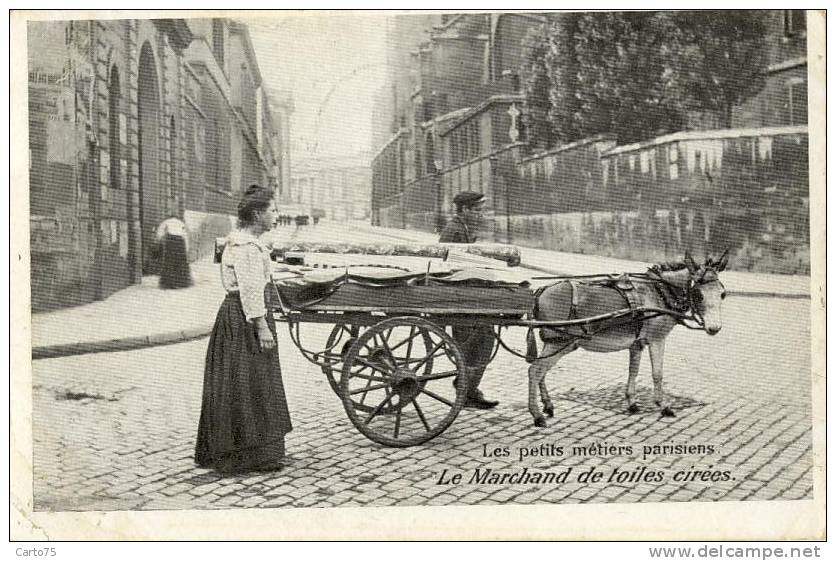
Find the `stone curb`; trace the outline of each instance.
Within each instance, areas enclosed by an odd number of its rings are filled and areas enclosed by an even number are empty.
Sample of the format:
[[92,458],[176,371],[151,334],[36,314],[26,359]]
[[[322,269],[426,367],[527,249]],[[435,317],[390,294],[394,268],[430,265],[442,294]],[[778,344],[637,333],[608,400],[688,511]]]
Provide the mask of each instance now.
[[[810,295],[805,293],[787,293],[773,292],[747,291],[727,290],[728,296],[751,297],[756,298],[760,297],[767,298],[798,299],[810,299]],[[563,272],[535,265],[529,264],[524,261],[519,265],[522,268],[530,269],[552,275],[567,275]]]
[[32,347],[32,360],[65,357],[86,354],[127,351],[151,347],[169,345],[196,340],[208,336],[211,332],[211,327],[204,327],[179,331],[109,340],[96,341]]

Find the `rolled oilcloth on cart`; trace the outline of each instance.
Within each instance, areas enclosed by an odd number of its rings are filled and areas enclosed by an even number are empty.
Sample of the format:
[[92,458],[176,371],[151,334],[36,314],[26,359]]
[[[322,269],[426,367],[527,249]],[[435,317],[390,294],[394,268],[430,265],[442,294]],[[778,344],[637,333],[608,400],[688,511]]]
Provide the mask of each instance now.
[[345,254],[356,254],[382,256],[401,256],[435,258],[444,259],[447,249],[436,244],[406,244],[374,243],[364,244],[340,242],[306,242],[302,241],[286,242],[273,242],[272,251],[273,259],[284,260],[287,254],[296,253]]
[[358,254],[388,256],[402,256],[446,259],[449,252],[453,249],[469,254],[505,262],[509,266],[519,266],[521,255],[518,247],[500,244],[411,244],[399,243],[395,244],[377,243],[373,244],[331,243],[289,242],[275,242],[272,248],[272,255],[275,260],[284,261],[289,253]]
[[473,258],[481,257],[505,262],[510,267],[519,266],[521,261],[521,253],[518,247],[510,245],[498,244],[438,244],[448,248],[448,255],[447,259],[457,259],[467,263],[475,264],[478,260]]

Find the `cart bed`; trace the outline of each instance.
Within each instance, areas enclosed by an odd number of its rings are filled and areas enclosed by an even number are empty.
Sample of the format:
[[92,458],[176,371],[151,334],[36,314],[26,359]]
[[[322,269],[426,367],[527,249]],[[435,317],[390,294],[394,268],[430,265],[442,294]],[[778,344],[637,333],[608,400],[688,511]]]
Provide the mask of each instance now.
[[294,309],[308,311],[413,313],[485,315],[492,316],[508,315],[521,316],[531,311],[534,300],[533,293],[528,287],[423,286],[368,287],[356,284],[346,284],[316,303],[299,307],[293,306]]

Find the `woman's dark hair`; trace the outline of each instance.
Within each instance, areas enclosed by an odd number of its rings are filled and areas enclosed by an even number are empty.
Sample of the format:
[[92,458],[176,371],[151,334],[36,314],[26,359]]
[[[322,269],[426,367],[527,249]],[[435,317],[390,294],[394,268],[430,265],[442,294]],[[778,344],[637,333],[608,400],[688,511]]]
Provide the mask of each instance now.
[[246,189],[238,205],[237,211],[238,217],[238,222],[240,227],[245,227],[250,225],[254,222],[256,213],[266,210],[273,202],[274,192],[270,189],[254,184]]

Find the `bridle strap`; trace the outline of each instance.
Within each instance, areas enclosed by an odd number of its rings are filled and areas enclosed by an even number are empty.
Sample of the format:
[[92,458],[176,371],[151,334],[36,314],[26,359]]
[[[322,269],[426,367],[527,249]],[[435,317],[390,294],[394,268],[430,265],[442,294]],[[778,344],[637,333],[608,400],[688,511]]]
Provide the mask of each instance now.
[[[704,318],[700,312],[695,300],[694,293],[694,288],[698,283],[691,277],[687,285],[684,289],[668,281],[658,274],[654,274],[650,279],[662,285],[662,289],[659,290],[666,305],[675,311],[686,315],[690,313],[690,316],[685,318],[673,316],[679,324],[692,329],[704,329]],[[688,323],[689,320],[695,322],[698,326],[694,326]],[[684,290],[684,299],[679,296]],[[669,296],[675,301],[670,301]]]
[[689,308],[698,324],[703,328],[705,327],[705,322],[703,314],[701,313],[697,304],[694,299],[695,286],[707,285],[715,282],[719,283],[722,288],[723,286],[718,278],[703,282],[702,280],[689,282],[688,290]]
[[704,318],[694,297],[695,289],[698,283],[692,279],[689,282],[686,290],[688,303],[688,312],[689,310],[699,326],[704,328],[705,324]]

